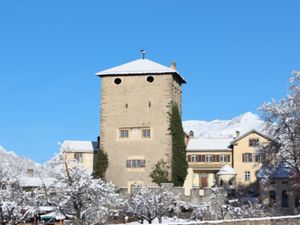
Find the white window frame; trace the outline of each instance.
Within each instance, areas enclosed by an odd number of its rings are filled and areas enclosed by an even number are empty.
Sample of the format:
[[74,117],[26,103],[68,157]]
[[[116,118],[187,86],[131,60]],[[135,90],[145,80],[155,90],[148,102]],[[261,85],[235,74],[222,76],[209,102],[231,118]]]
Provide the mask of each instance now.
[[250,181],[251,177],[251,175],[250,171],[245,171],[244,175],[245,181]]
[[141,130],[142,136],[142,138],[145,139],[150,139],[151,137],[151,129],[149,128],[144,128]]
[[[129,137],[129,129],[119,129],[119,138],[122,139],[128,139]],[[128,133],[127,134],[127,135],[124,134]]]
[[144,168],[146,163],[147,162],[143,159],[128,159],[130,160],[126,160],[126,167],[129,168]]
[[229,162],[229,155],[224,154],[220,154],[222,155],[219,155],[219,162]]
[[79,152],[75,153],[74,154],[74,158],[77,162],[82,163],[83,163],[83,153]]
[[213,158],[212,155],[205,155],[205,162],[213,162]]
[[197,155],[191,155],[191,162],[197,162]]

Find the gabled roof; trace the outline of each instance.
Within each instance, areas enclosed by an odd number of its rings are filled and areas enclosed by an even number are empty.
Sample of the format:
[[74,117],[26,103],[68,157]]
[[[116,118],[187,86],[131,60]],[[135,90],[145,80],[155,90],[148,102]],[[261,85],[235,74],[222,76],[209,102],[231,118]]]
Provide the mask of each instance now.
[[79,141],[69,140],[65,140],[62,145],[61,148],[62,151],[69,152],[94,152],[98,150],[97,148],[98,144],[97,142],[89,141]]
[[147,59],[139,59],[108,69],[107,69],[103,71],[97,72],[96,75],[101,77],[105,76],[124,75],[136,75],[155,74],[174,74],[178,76],[182,83],[186,83],[185,79],[174,69],[165,66]]
[[193,139],[190,139],[187,146],[186,150],[189,151],[208,151],[206,150],[213,151],[231,151],[230,144],[233,139],[231,138],[197,138]]
[[272,140],[274,139],[272,138],[271,137],[264,134],[254,129],[251,130],[244,134],[238,137],[231,142],[232,146],[234,144],[245,137],[252,133],[255,133],[271,141]]

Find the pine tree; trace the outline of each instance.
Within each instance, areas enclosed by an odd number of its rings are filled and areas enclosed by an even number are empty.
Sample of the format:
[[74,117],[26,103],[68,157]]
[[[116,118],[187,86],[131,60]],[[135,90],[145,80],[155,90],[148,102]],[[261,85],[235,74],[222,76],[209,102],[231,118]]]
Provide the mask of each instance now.
[[102,150],[99,150],[96,156],[94,172],[94,176],[95,178],[99,178],[104,179],[105,177],[105,173],[108,166],[108,157],[106,153]]
[[182,186],[184,183],[185,178],[187,174],[187,170],[188,166],[186,159],[186,154],[184,138],[184,130],[183,132],[181,117],[179,111],[178,106],[175,102],[172,107],[172,111],[170,119],[170,130],[172,137],[172,163],[171,167],[172,171],[172,181],[174,184],[174,186]]
[[168,183],[170,182],[169,177],[169,167],[165,161],[164,160],[160,160],[155,165],[150,175],[151,179],[152,177],[152,182],[153,182],[159,185],[162,183]]

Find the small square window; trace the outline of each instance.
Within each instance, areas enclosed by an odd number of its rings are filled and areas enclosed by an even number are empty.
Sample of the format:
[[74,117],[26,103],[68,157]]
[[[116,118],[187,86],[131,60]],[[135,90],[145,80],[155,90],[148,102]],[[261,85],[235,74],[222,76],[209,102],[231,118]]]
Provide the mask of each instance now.
[[151,138],[151,130],[149,129],[142,129],[142,138]]
[[129,130],[127,129],[120,129],[119,132],[119,138],[124,139],[128,138],[129,136]]

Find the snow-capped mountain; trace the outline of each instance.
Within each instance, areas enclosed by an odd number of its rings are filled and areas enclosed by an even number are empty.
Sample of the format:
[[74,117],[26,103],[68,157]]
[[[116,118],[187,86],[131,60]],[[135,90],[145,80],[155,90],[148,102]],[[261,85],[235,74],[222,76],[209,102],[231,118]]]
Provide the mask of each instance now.
[[32,170],[33,172],[32,176],[37,177],[41,176],[44,177],[48,177],[49,175],[49,171],[39,164],[30,159],[16,155],[14,152],[5,150],[0,144],[0,166],[4,167],[8,167],[19,176],[27,176],[28,174],[28,170]]
[[235,117],[230,120],[221,120],[205,121],[193,120],[183,121],[183,127],[185,132],[193,131],[195,137],[214,138],[226,137],[230,138],[235,137],[236,131],[240,131],[241,135],[253,129],[263,132],[265,127],[264,122],[260,119],[258,115],[251,113],[253,112],[248,112]]

